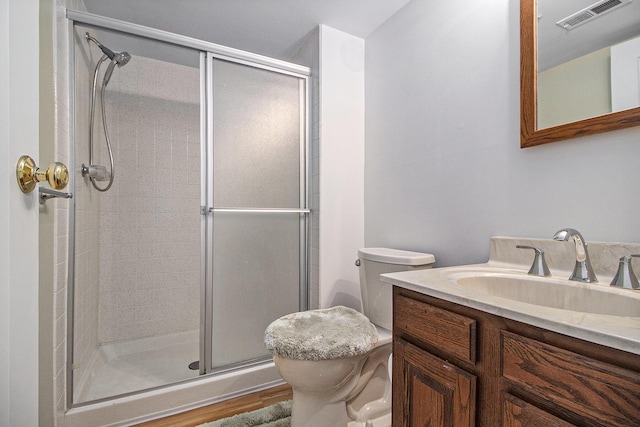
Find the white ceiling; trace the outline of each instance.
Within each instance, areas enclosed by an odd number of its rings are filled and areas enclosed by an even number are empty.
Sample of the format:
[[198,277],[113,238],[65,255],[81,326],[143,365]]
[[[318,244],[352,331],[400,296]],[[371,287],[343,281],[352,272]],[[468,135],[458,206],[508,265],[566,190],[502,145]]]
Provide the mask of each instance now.
[[[411,0],[84,0],[88,12],[159,29],[287,61],[297,52],[310,32],[321,23],[364,39]],[[538,32],[539,42],[538,49],[539,69],[545,69],[633,37],[640,35],[640,0],[635,0],[631,3],[571,30],[566,30],[555,24],[559,20],[594,4],[598,0],[538,0]]]
[[88,12],[159,29],[287,61],[298,51],[308,34],[321,23],[359,37],[365,38],[411,0],[84,0]]
[[635,0],[595,19],[571,30],[566,30],[557,25],[558,21],[595,4],[598,0],[538,0],[538,63],[540,71],[546,69],[595,51],[621,42],[640,35],[640,0]]

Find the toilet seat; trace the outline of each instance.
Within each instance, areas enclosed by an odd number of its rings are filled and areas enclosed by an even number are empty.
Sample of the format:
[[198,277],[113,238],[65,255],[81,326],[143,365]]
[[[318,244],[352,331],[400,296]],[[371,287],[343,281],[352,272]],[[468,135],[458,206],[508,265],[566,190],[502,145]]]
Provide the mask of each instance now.
[[299,312],[283,316],[270,324],[265,331],[265,345],[272,354],[289,359],[308,360],[313,361],[345,358],[363,355],[369,352],[375,347],[378,340],[378,332],[374,326],[367,317],[355,310],[342,306],[337,307]]

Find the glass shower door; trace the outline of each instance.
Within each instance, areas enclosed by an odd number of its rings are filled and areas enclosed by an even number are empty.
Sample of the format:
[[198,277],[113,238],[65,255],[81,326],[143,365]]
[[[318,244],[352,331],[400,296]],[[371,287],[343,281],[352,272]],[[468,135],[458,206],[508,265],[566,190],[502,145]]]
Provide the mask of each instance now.
[[[98,27],[76,24],[73,31],[75,92],[75,144],[71,230],[72,240],[70,301],[73,324],[70,333],[69,406],[135,392],[197,377],[199,373],[189,368],[189,364],[198,359],[199,349],[202,225],[200,213],[201,199],[201,53],[195,50]],[[93,117],[93,164],[111,169],[103,120],[107,121],[114,166],[113,185],[105,192],[108,181],[96,178],[95,186],[81,172],[83,164],[90,164],[91,97],[97,64],[102,64],[97,73],[96,105]],[[101,63],[102,51],[86,37],[86,33],[115,51],[128,51],[131,57],[125,66],[114,68],[107,59]],[[113,73],[106,87],[104,77],[110,68]]]
[[270,322],[285,314],[306,309],[306,217],[308,212],[306,198],[306,79],[302,77],[213,58],[212,63],[212,147],[210,160],[213,165],[209,181],[212,210],[211,280],[206,301],[211,304],[210,360],[205,360],[213,371],[264,359],[269,356],[263,344],[263,332]]

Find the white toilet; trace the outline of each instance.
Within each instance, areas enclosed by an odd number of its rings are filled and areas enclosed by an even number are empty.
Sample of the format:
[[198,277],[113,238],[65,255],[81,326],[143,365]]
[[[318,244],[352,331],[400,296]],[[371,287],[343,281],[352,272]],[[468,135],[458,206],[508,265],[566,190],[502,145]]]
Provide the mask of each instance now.
[[265,333],[265,345],[273,353],[275,364],[281,376],[293,389],[291,427],[391,427],[391,385],[389,364],[392,348],[392,286],[379,281],[380,274],[417,269],[430,268],[435,260],[433,255],[385,248],[365,248],[358,251],[358,262],[364,315],[347,307],[338,307],[294,313],[282,317],[269,325]]

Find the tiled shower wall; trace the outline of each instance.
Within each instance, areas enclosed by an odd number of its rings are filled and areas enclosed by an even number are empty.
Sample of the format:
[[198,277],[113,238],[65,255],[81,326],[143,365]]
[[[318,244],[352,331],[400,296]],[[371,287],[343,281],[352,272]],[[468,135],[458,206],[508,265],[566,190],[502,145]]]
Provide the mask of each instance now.
[[[99,299],[97,343],[104,343],[198,329],[199,322],[201,217],[200,212],[200,143],[199,70],[135,55],[126,66],[116,69],[107,90],[107,116],[116,168],[114,184],[109,191],[100,194],[99,235]],[[100,164],[109,165],[103,148]],[[102,129],[98,128],[95,135],[102,134]],[[98,182],[103,188],[107,182]]]

